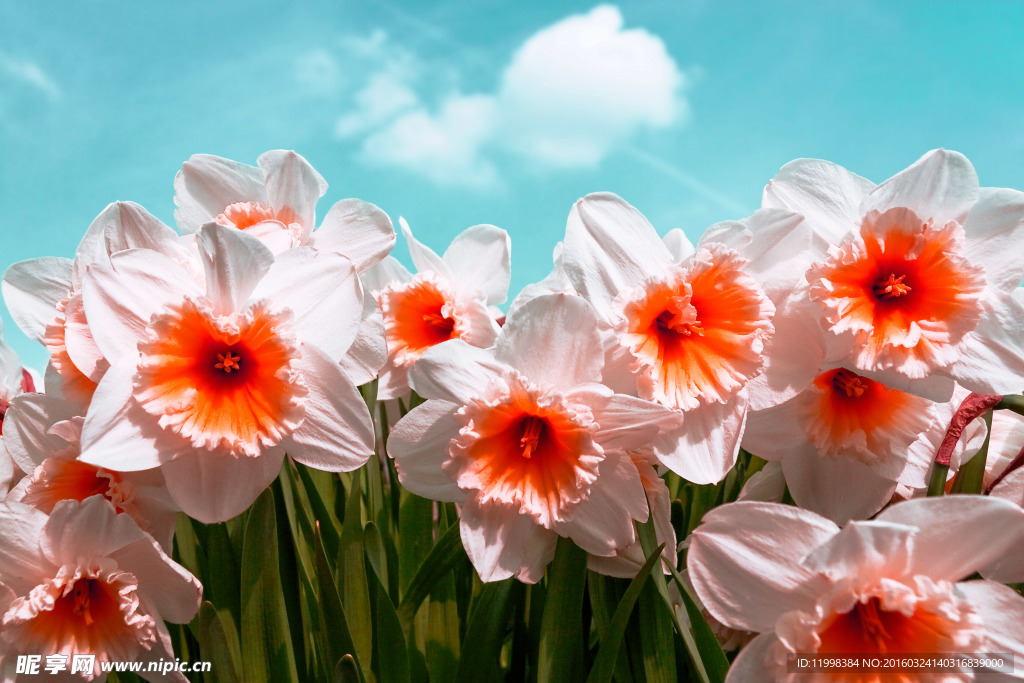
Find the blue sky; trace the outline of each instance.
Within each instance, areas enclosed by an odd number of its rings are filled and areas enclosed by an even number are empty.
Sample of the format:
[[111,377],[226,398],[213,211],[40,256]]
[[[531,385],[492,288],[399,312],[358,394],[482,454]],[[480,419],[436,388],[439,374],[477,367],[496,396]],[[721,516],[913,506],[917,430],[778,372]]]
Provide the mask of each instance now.
[[[693,238],[712,222],[744,216],[759,206],[761,189],[781,165],[797,157],[828,158],[878,183],[937,146],[962,151],[974,162],[983,185],[1024,188],[1024,48],[1024,3],[1007,1],[875,2],[720,2],[685,0],[598,5],[590,2],[268,2],[120,2],[92,0],[61,4],[0,1],[0,270],[19,260],[47,255],[70,256],[89,223],[112,200],[133,200],[173,225],[173,176],[192,153],[218,154],[252,164],[266,149],[293,148],[309,159],[331,185],[318,214],[340,199],[354,196],[376,203],[396,219],[404,215],[419,238],[441,251],[453,236],[470,225],[489,222],[509,230],[513,245],[513,292],[546,274],[572,201],[592,191],[613,190],[641,209],[661,232],[680,226]],[[28,363],[42,370],[46,354],[21,334],[4,311],[5,338]]]

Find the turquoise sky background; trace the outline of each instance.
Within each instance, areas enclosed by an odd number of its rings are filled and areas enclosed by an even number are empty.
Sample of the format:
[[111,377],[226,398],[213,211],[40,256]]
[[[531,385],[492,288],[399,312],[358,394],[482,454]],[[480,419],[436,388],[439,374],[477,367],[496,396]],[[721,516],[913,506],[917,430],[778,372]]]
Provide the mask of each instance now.
[[[634,2],[604,6],[586,2],[208,2],[0,2],[0,269],[25,258],[71,254],[90,221],[112,200],[134,200],[173,225],[173,176],[191,153],[211,153],[251,163],[266,149],[293,148],[309,159],[331,185],[317,215],[341,198],[356,196],[377,204],[396,220],[404,215],[419,238],[441,251],[453,236],[471,224],[492,223],[510,231],[513,247],[513,292],[546,274],[572,201],[590,191],[613,190],[642,210],[662,233],[679,226],[693,238],[714,221],[742,217],[759,206],[762,188],[782,164],[799,157],[825,157],[879,182],[940,145],[967,154],[985,185],[1024,188],[1024,3],[1008,1],[858,2]],[[42,370],[47,355],[19,332],[4,311],[5,337],[30,365]]]

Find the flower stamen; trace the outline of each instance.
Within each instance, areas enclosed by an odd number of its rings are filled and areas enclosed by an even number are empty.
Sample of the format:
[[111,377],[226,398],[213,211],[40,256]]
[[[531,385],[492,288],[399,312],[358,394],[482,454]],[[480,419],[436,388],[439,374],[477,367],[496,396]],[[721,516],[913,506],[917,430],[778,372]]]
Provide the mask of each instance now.
[[220,361],[213,366],[218,369],[222,369],[225,373],[230,374],[234,370],[240,370],[240,365],[239,363],[242,357],[233,355],[231,349],[225,354],[217,354],[218,361]]
[[84,581],[80,580],[75,583],[73,599],[73,610],[75,614],[82,617],[86,625],[90,626],[95,622],[90,611],[90,602],[89,589],[91,586],[91,581]]
[[909,293],[912,288],[904,282],[906,275],[900,275],[898,278],[894,273],[890,273],[887,279],[879,279],[873,286],[872,290],[875,297],[884,300],[889,300],[901,297]]
[[832,383],[835,390],[845,392],[846,396],[852,398],[859,398],[865,393],[867,387],[862,378],[849,371],[841,368],[832,378]]
[[520,440],[520,445],[522,449],[523,458],[530,459],[534,450],[537,449],[540,439],[543,434],[545,427],[545,421],[541,418],[537,416],[529,416],[524,421],[523,435]]

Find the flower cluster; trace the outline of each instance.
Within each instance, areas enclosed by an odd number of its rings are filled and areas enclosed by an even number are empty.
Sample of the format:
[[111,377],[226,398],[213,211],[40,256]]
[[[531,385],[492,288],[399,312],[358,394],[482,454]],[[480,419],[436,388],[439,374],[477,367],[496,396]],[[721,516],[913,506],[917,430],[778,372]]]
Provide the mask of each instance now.
[[[494,225],[471,226],[439,256],[399,221],[416,273],[389,256],[397,234],[381,209],[355,198],[334,203],[318,226],[315,208],[327,184],[296,152],[267,151],[254,167],[204,154],[190,158],[173,181],[177,232],[134,203],[112,203],[92,222],[72,259],[44,257],[13,265],[3,277],[3,294],[14,321],[51,354],[42,382],[0,345],[0,616],[0,668],[22,653],[96,654],[100,662],[174,657],[165,621],[188,622],[199,609],[200,581],[171,558],[179,512],[208,525],[241,515],[293,463],[334,474],[375,466],[378,449],[388,485],[455,508],[463,546],[481,581],[541,581],[562,537],[586,552],[588,569],[607,576],[634,577],[650,556],[650,529],[665,573],[687,570],[678,587],[697,599],[715,630],[733,645],[757,633],[730,669],[731,680],[789,680],[787,653],[1024,653],[1024,598],[1001,584],[1024,580],[1024,429],[1017,418],[975,419],[959,406],[1023,404],[998,398],[1024,389],[1024,192],[980,187],[971,164],[958,153],[937,149],[879,186],[824,160],[794,160],[766,185],[761,210],[711,226],[692,244],[678,228],[662,237],[637,209],[612,193],[591,194],[574,203],[549,277],[522,290],[503,315],[511,277],[509,236]],[[702,523],[681,523],[671,510],[683,484],[719,491]],[[946,491],[986,494],[925,498]]]

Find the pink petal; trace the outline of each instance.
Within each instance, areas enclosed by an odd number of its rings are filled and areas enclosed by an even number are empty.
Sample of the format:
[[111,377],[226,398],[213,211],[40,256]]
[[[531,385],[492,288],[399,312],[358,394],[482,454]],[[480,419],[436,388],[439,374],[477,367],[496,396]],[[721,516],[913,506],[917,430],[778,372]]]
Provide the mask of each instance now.
[[0,504],[0,567],[0,574],[3,578],[3,582],[18,595],[25,595],[39,583],[39,579],[49,574],[48,578],[53,576],[54,566],[43,554],[40,548],[40,540],[49,516],[35,508],[19,502],[6,501]]
[[450,502],[461,502],[465,495],[443,470],[442,465],[449,458],[449,443],[459,432],[461,424],[455,415],[460,406],[441,400],[430,400],[408,412],[391,430],[387,444],[388,456],[393,457],[401,485],[418,495],[435,500]]
[[509,237],[505,230],[491,225],[477,225],[467,229],[455,237],[441,258],[450,268],[459,291],[469,295],[477,296],[482,293],[488,305],[496,305],[506,302],[511,275],[510,256],[511,247]]
[[89,268],[83,280],[83,299],[86,313],[94,339],[108,360],[115,361],[138,356],[137,344],[143,337],[152,315],[161,310],[166,303],[181,300],[185,295],[200,296],[203,290],[186,269],[158,252],[141,249],[135,249],[112,255],[109,265],[96,264]]
[[255,167],[212,155],[198,154],[191,157],[177,174],[174,181],[175,220],[182,232],[195,232],[203,225],[215,219],[229,204],[250,201],[265,205],[269,203],[264,186],[264,174]]
[[573,510],[570,518],[564,522],[555,524],[554,529],[559,535],[569,537],[588,553],[606,556],[619,549],[624,549],[637,541],[633,520],[646,521],[649,513],[645,491],[636,467],[628,457],[619,453],[608,453],[598,469],[598,477],[593,484],[587,498]]
[[771,631],[781,614],[793,610],[812,611],[818,595],[829,586],[827,580],[801,565],[800,560],[840,531],[835,524],[813,513],[790,506],[756,502],[737,502],[712,509],[693,533],[687,555],[687,567],[697,594],[713,616],[727,626],[756,632]]
[[565,270],[576,289],[601,312],[606,311],[617,295],[648,278],[663,275],[674,260],[671,254],[653,227],[641,213],[616,195],[608,193],[595,193],[577,201],[569,215],[562,257]]
[[81,291],[70,298],[64,312],[65,318],[65,334],[64,341],[67,352],[76,368],[93,382],[98,382],[102,375],[109,367],[109,362],[105,359],[94,338],[85,315],[84,302]]
[[[956,587],[978,611],[987,636],[986,652],[1012,653],[1017,668],[1024,659],[1024,598],[1011,588],[989,581],[969,581],[956,584]],[[1007,676],[1007,680],[1017,680],[1017,676]],[[979,680],[993,680],[988,677],[979,677]]]
[[360,394],[338,365],[319,350],[308,344],[303,346],[303,355],[298,365],[309,391],[304,400],[305,417],[302,424],[279,443],[293,459],[316,469],[335,472],[353,470],[365,464],[374,451],[373,423],[367,407]]
[[841,243],[851,233],[859,228],[861,219],[859,204],[874,187],[873,183],[831,162],[813,159],[798,159],[785,165],[768,184],[764,191],[762,207],[786,209],[803,215],[810,227],[817,234],[820,246]]
[[916,574],[912,558],[915,537],[914,528],[879,518],[869,522],[851,522],[826,542],[822,544],[803,559],[802,565],[812,571],[836,580],[855,576],[868,582],[885,578],[898,579]]
[[932,220],[939,226],[950,220],[964,223],[973,204],[978,200],[979,188],[977,175],[967,158],[957,152],[938,149],[927,153],[912,165],[876,187],[865,199],[861,206],[862,215],[874,210],[884,212],[893,207],[903,207],[911,209],[923,220]]
[[315,223],[315,206],[318,200],[327,191],[327,184],[317,171],[301,156],[294,151],[274,150],[263,154],[258,158],[257,163],[265,178],[266,192],[271,206],[278,212],[285,208],[289,209],[299,218],[295,221],[304,227],[307,237]]
[[535,298],[518,308],[513,317],[507,319],[495,345],[494,356],[497,361],[511,366],[535,383],[552,387],[560,391],[565,391],[579,384],[600,381],[603,355],[596,317],[591,306],[580,297],[555,293]]
[[745,392],[739,392],[726,404],[710,403],[684,413],[684,429],[663,434],[653,444],[658,461],[688,481],[698,484],[716,483],[722,480],[735,463],[745,426],[747,414]]
[[401,229],[409,250],[412,261],[418,272],[431,271],[446,278],[451,281],[454,277],[448,264],[431,249],[414,238],[410,228],[405,219],[400,217],[399,221]]
[[319,228],[313,232],[310,244],[319,251],[337,253],[351,259],[360,275],[383,260],[392,250],[396,241],[396,235],[390,219],[383,211],[374,205],[357,199],[347,199],[338,202],[331,207]]
[[23,472],[30,473],[56,450],[60,450],[67,447],[67,441],[49,432],[50,427],[57,422],[70,419],[75,416],[76,410],[65,401],[42,393],[21,394],[13,398],[4,418],[2,440],[11,458]]
[[67,258],[43,257],[12,264],[5,273],[2,284],[3,297],[11,316],[26,335],[38,342],[43,343],[47,327],[58,315],[57,304],[70,295],[73,263]]
[[472,346],[459,339],[452,339],[432,347],[418,359],[409,373],[410,384],[421,397],[428,398],[440,398],[460,405],[483,393],[489,383],[499,378],[509,368],[494,358],[493,352]]
[[274,262],[273,253],[256,238],[239,231],[214,224],[208,224],[199,231],[197,242],[206,275],[207,296],[213,304],[215,315],[226,315],[239,311]]
[[960,359],[947,371],[962,385],[979,393],[1002,394],[1020,393],[1024,388],[1024,291],[1015,291],[1013,297],[981,320],[975,330],[967,336]]
[[915,527],[912,571],[940,580],[958,581],[983,567],[997,563],[1000,577],[1013,574],[1012,581],[1024,581],[1024,510],[1008,501],[992,497],[972,495],[949,495],[938,498],[925,498],[906,501],[890,507],[877,516],[879,520]]
[[363,307],[362,316],[355,338],[340,362],[343,373],[358,387],[373,381],[387,361],[388,357],[384,323],[380,308],[376,300],[368,290],[363,289]]
[[479,506],[471,498],[463,508],[460,525],[462,541],[468,555],[482,581],[486,582],[503,580],[513,576],[525,583],[535,583],[542,578],[545,566],[553,559],[558,535],[538,525],[528,515],[521,515],[513,509],[494,504]]
[[274,448],[266,451],[258,457],[236,457],[229,454],[206,451],[186,450],[178,457],[164,464],[163,470],[171,496],[184,513],[203,523],[223,522],[240,514],[253,504],[258,496],[279,474],[284,457],[284,448]]
[[290,308],[293,312],[300,339],[305,343],[315,345],[337,362],[342,358],[351,345],[358,329],[363,309],[363,293],[352,263],[346,258],[335,254],[319,253],[308,247],[288,250],[280,255],[252,293],[251,300],[269,299],[277,306]]
[[1013,292],[1024,278],[1024,262],[1015,256],[1024,250],[1024,193],[1013,189],[995,188],[980,188],[977,203],[972,207],[964,227],[967,235],[966,254],[970,263],[984,267],[987,285],[998,293]]
[[79,459],[87,463],[117,471],[137,471],[158,467],[165,461],[175,456],[179,450],[189,450],[190,444],[176,436],[159,428],[155,418],[139,406],[132,397],[136,365],[130,361],[113,365],[101,381],[94,395],[82,429],[82,453]]
[[612,394],[604,385],[588,385],[574,390],[567,395],[570,400],[582,402],[592,409],[599,428],[594,437],[596,442],[606,449],[638,450],[647,446],[661,432],[677,432],[683,423],[685,414],[646,400],[620,394]]
[[812,445],[807,443],[792,448],[790,454],[781,461],[786,482],[794,501],[800,506],[823,516],[840,525],[852,520],[869,518],[883,508],[891,499],[896,487],[896,480],[879,475],[871,466],[860,461],[840,456],[834,458],[818,454]]

